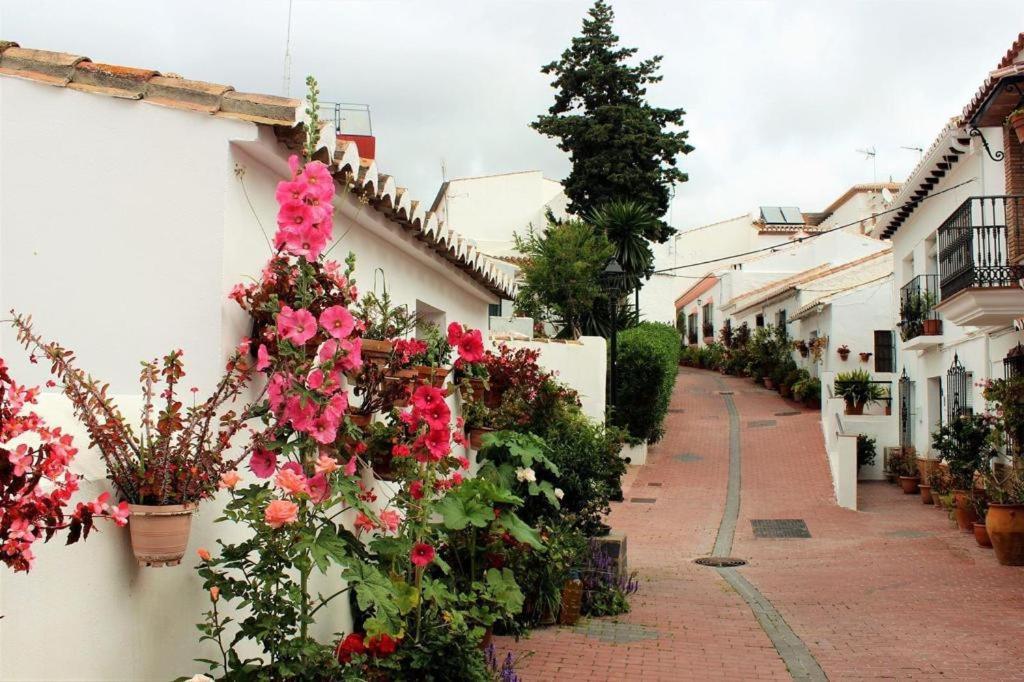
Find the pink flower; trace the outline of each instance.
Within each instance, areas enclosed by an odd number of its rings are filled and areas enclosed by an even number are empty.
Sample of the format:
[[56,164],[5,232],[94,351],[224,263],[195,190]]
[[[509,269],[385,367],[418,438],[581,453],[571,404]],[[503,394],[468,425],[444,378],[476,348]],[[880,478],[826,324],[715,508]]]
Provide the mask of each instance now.
[[450,439],[450,433],[447,428],[431,428],[424,439],[424,445],[432,456],[431,459],[438,461],[451,452]]
[[396,532],[399,526],[401,518],[397,511],[391,510],[380,511],[378,515],[383,528],[390,532]]
[[270,528],[278,529],[288,524],[295,523],[298,519],[298,504],[287,500],[273,500],[268,505],[265,511],[265,521]]
[[279,182],[275,193],[275,197],[280,206],[289,203],[300,202],[307,189],[307,184],[301,180],[293,180]]
[[249,466],[251,470],[258,478],[263,479],[269,478],[275,472],[277,465],[277,456],[274,452],[261,448],[257,448],[251,456]]
[[444,393],[440,390],[430,385],[421,385],[413,392],[413,404],[415,408],[422,411],[438,404],[444,404]]
[[320,474],[329,475],[339,468],[338,462],[332,457],[325,454],[321,454],[314,466],[315,473]]
[[463,481],[463,475],[457,471],[452,474],[451,479],[452,485],[460,485]]
[[356,473],[357,463],[357,459],[353,454],[350,458],[346,464],[343,473],[347,476],[352,476]]
[[[327,244],[330,237],[329,228],[325,230],[325,225],[320,223],[304,224],[299,227],[283,227],[275,234],[275,246],[279,249],[283,249],[292,255],[304,257],[308,260],[316,260]],[[318,212],[314,211],[315,218],[319,218]]]
[[22,477],[30,470],[32,463],[32,456],[23,454],[29,448],[24,444],[20,444],[15,452],[8,453],[8,460],[13,466],[13,475],[15,478]]
[[406,457],[410,455],[410,449],[407,445],[403,444],[397,444],[392,447],[391,452],[394,457]]
[[300,431],[307,432],[314,426],[314,419],[316,418],[317,406],[315,402],[310,398],[298,395],[293,395],[286,400],[284,411],[285,418],[290,421],[294,428]]
[[320,364],[325,364],[333,361],[334,357],[338,353],[339,344],[337,340],[332,338],[330,338],[320,344],[317,350],[317,357]]
[[470,465],[470,462],[468,458],[464,456],[459,456],[457,459],[462,469],[469,469]]
[[360,531],[372,532],[376,528],[376,524],[365,514],[362,512],[358,512],[354,524],[355,528]]
[[302,309],[296,311],[287,306],[283,306],[277,318],[277,327],[279,335],[296,345],[301,346],[307,342],[315,335],[317,330],[316,319],[308,310]]
[[306,381],[306,385],[309,389],[314,390],[320,389],[324,382],[324,375],[322,371],[318,369],[314,369],[307,374]]
[[219,485],[220,489],[234,489],[240,480],[239,474],[234,470],[221,474]]
[[447,329],[447,339],[450,345],[454,346],[458,346],[464,332],[463,326],[457,322],[451,322]]
[[329,497],[330,491],[330,487],[326,477],[323,473],[319,473],[308,480],[309,493],[312,501],[318,504],[322,502]]
[[433,547],[425,543],[416,543],[413,547],[410,553],[410,559],[415,566],[422,568],[430,564],[435,559],[435,551]]
[[480,330],[472,330],[463,335],[459,340],[457,346],[460,359],[468,363],[473,363],[478,362],[484,358],[484,347]]
[[276,485],[290,494],[294,496],[304,493],[309,494],[309,485],[305,476],[301,473],[297,473],[291,468],[282,467],[275,478]]
[[322,201],[327,202],[332,198],[335,192],[333,179],[327,166],[321,162],[317,161],[312,161],[304,166],[300,178],[306,182],[310,191],[315,193]]
[[339,421],[337,417],[333,416],[329,408],[315,418],[311,426],[308,430],[309,434],[319,443],[323,445],[327,445],[331,444],[336,440]]
[[250,349],[251,341],[248,337],[243,337],[240,341],[237,348],[238,353],[243,355],[249,353]]
[[414,410],[418,415],[427,422],[431,430],[436,430],[447,429],[450,422],[451,413],[446,403],[442,401],[432,403],[429,408],[422,410]]
[[342,339],[350,335],[354,328],[354,319],[348,309],[339,305],[335,305],[326,309],[321,315],[319,320],[320,324],[329,335],[336,339]]
[[295,233],[312,226],[316,223],[319,216],[314,208],[300,201],[286,203],[281,205],[278,213],[277,220],[280,230],[279,234],[284,233]]
[[424,487],[422,481],[418,480],[413,481],[409,488],[409,492],[411,497],[415,500],[419,500],[423,498],[424,492]]
[[127,525],[130,514],[130,510],[127,502],[123,501],[115,508],[111,508],[109,511],[111,519],[120,527]]
[[270,365],[270,358],[269,353],[265,345],[261,344],[257,351],[257,358],[256,369],[260,371],[266,370]]

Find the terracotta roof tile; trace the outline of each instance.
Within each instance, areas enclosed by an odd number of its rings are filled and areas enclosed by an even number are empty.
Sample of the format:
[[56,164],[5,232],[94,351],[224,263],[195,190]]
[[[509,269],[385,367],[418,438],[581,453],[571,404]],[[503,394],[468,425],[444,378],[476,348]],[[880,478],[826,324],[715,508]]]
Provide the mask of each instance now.
[[68,85],[69,88],[106,94],[134,99],[141,99],[146,91],[148,80],[159,73],[153,70],[111,65],[88,61],[81,61],[74,66],[72,80]]
[[74,68],[79,62],[88,61],[86,57],[66,53],[22,48],[18,47],[10,47],[3,51],[0,61],[0,74],[20,77],[52,84],[65,85],[72,80]]
[[229,90],[223,94],[221,99],[220,112],[226,114],[261,123],[271,124],[296,121],[296,108],[300,103],[294,99],[262,94],[245,93]]
[[204,111],[212,114],[220,108],[221,98],[226,92],[232,90],[231,86],[217,84],[201,81],[190,80],[175,76],[162,76],[158,75],[148,80],[145,100],[152,103],[199,111]]

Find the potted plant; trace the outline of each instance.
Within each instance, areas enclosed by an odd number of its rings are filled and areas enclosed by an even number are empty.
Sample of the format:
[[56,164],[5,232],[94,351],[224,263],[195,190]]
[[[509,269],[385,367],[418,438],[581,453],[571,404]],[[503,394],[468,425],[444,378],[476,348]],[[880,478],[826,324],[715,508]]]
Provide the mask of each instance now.
[[941,498],[949,494],[950,484],[948,474],[941,468],[937,466],[930,470],[927,479],[929,485],[931,490],[932,503],[936,509],[942,509]]
[[828,336],[820,336],[812,339],[809,343],[809,347],[813,362],[817,363],[821,362],[824,350],[828,346]]
[[850,353],[849,347],[845,344],[842,344],[837,350],[838,355],[840,356],[841,360],[845,362],[848,358]]
[[713,325],[709,322],[704,322],[702,325],[702,331],[705,344],[709,344],[713,343],[715,339],[714,334],[714,330]]
[[407,335],[416,327],[416,316],[404,305],[393,305],[385,283],[380,296],[375,291],[362,294],[354,316],[363,328],[361,338],[361,350],[364,363],[385,364],[392,352],[394,345],[393,340]]
[[798,339],[793,342],[793,348],[799,352],[801,356],[805,358],[809,355],[810,348],[807,343],[807,342],[802,339]]
[[973,523],[973,533],[976,541],[979,546],[987,548],[992,548],[992,543],[987,531],[986,520],[988,509],[988,501],[984,495],[975,495],[972,500],[975,515],[978,520]]
[[987,468],[988,462],[995,454],[990,444],[992,429],[990,418],[983,415],[964,414],[954,419],[948,424],[942,426],[932,434],[932,446],[941,454],[949,469],[949,473],[952,483],[956,522],[961,531],[973,533],[973,523],[978,520],[975,515],[972,499],[974,495],[974,481],[976,473]]
[[843,398],[846,403],[845,414],[850,415],[862,415],[865,405],[881,401],[884,395],[881,387],[872,381],[871,376],[867,371],[860,369],[837,374],[835,378],[835,387],[836,397]]
[[895,465],[895,472],[898,478],[903,493],[908,495],[917,493],[920,480],[911,454],[900,450],[898,455],[890,466]]
[[414,356],[411,360],[413,367],[421,381],[428,383],[438,388],[442,387],[451,369],[450,364],[451,360],[452,346],[436,324],[428,322],[422,322],[419,327],[420,331],[419,339],[425,346],[422,352]]
[[874,465],[875,459],[877,454],[876,443],[876,439],[865,434],[857,434],[857,457],[858,471],[861,467]]
[[482,400],[470,400],[463,403],[462,416],[469,446],[476,451],[484,447],[484,436],[495,431],[492,425],[494,417],[492,410],[486,406]]
[[1024,107],[1013,110],[1008,116],[1006,120],[1007,124],[1015,130],[1018,140],[1022,144],[1024,144]]
[[142,566],[170,566],[179,564],[188,543],[192,516],[199,502],[213,495],[224,475],[234,471],[239,461],[250,453],[250,448],[241,448],[237,456],[230,454],[231,442],[254,414],[255,402],[237,413],[226,409],[241,393],[251,377],[251,364],[237,352],[228,360],[227,368],[210,398],[185,408],[180,384],[185,374],[181,350],[172,351],[161,359],[143,363],[140,380],[143,403],[138,431],[131,426],[107,393],[107,386],[75,366],[75,353],[54,342],[45,342],[33,331],[30,319],[16,314],[14,320],[20,342],[35,356],[40,353],[51,365],[51,370],[102,457],[109,478],[131,512],[129,527],[135,557]]
[[997,559],[1001,565],[1024,566],[1024,476],[1020,470],[1014,467],[997,467],[986,478],[986,490],[989,502],[985,525]]
[[873,353],[869,352],[860,352],[859,355],[862,362],[868,362]]

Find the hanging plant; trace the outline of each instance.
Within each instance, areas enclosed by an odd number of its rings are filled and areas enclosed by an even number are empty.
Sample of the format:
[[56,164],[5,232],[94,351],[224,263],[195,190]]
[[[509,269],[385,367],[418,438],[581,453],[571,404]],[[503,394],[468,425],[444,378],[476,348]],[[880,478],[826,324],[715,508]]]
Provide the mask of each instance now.
[[837,353],[843,361],[847,360],[850,353],[850,349],[847,345],[843,344],[837,349]]

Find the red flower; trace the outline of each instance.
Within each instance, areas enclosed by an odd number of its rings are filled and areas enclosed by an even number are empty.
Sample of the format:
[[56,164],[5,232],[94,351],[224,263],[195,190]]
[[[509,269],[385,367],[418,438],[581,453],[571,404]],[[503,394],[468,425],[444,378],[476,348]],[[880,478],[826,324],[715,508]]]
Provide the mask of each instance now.
[[344,638],[336,647],[335,654],[339,662],[343,664],[349,663],[353,655],[366,653],[366,648],[364,644],[363,635],[358,633],[351,633]]
[[381,634],[366,639],[366,648],[375,656],[383,658],[395,652],[397,644],[396,640],[386,634]]
[[470,363],[475,363],[483,360],[485,355],[482,337],[480,330],[472,330],[464,334],[458,341],[457,346],[460,359],[465,362]]
[[415,566],[422,568],[430,564],[435,559],[435,550],[431,545],[424,543],[416,543],[413,547],[410,553],[410,559]]
[[410,485],[409,490],[410,495],[413,499],[417,500],[422,499],[424,494],[423,489],[423,484],[421,480],[416,480]]

